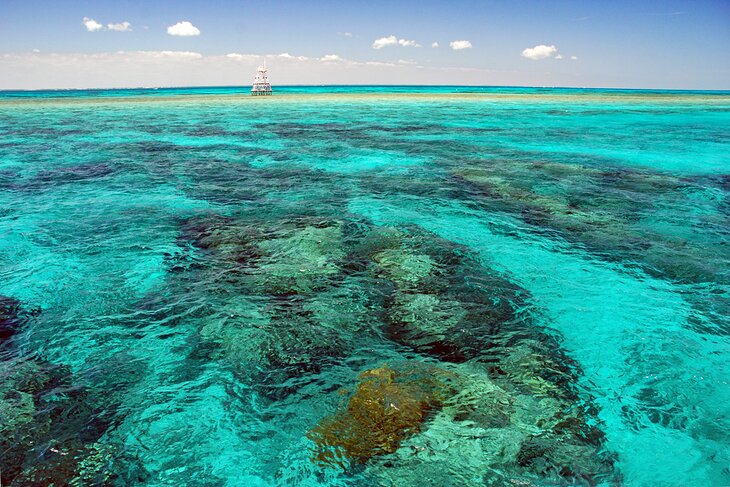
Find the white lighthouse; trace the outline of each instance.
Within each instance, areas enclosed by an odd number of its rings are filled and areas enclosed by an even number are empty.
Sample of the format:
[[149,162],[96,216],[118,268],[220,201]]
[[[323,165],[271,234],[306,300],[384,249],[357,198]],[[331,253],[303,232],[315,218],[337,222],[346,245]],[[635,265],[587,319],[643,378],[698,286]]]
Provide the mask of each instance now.
[[257,68],[257,72],[254,78],[251,91],[253,96],[259,96],[272,95],[272,90],[268,75],[268,69],[267,71],[265,60],[264,61],[264,65]]

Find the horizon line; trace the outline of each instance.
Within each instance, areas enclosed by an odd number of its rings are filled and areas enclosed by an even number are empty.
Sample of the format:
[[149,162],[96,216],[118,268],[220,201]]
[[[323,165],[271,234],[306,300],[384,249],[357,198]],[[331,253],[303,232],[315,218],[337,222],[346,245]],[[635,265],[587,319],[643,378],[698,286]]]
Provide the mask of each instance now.
[[[530,85],[490,85],[468,84],[461,85],[443,84],[276,84],[274,88],[334,87],[339,88],[354,87],[407,88],[523,88],[561,90],[593,90],[616,91],[655,91],[678,92],[697,92],[730,93],[730,88],[717,89],[709,88],[664,88],[658,87],[650,88],[592,86],[562,86]],[[241,85],[177,85],[155,86],[107,87],[52,88],[0,88],[0,93],[11,92],[37,92],[92,91],[135,90],[162,90],[185,89],[238,88],[250,88],[251,84]]]

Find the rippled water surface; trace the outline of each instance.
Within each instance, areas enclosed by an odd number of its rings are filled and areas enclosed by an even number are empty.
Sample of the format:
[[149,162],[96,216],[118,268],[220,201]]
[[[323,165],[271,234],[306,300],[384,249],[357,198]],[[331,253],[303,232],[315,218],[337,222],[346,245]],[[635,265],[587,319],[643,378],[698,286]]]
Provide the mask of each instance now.
[[234,89],[136,90],[76,92],[0,92],[0,467],[3,485],[429,485],[564,485],[701,486],[730,484],[730,248],[730,97],[729,93],[513,89],[339,87],[281,89],[273,97],[253,98]]

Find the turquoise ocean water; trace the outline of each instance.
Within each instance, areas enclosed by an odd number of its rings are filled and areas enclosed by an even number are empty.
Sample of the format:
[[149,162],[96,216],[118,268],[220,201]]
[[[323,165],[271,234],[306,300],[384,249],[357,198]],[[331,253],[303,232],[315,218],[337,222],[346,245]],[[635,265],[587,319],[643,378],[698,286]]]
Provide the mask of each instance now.
[[335,485],[550,485],[710,486],[730,484],[730,92],[438,87],[288,87],[269,97],[250,97],[244,88],[216,88],[0,92],[0,467],[3,485],[194,485],[198,486]]

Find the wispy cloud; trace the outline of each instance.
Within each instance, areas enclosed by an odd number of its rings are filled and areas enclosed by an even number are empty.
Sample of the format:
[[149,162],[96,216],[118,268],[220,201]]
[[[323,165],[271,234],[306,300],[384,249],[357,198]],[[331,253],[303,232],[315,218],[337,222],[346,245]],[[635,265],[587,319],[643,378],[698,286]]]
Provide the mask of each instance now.
[[533,47],[524,49],[521,54],[525,58],[533,60],[539,60],[547,58],[560,56],[557,49],[555,45],[547,45],[541,44]]
[[414,40],[408,40],[399,38],[394,35],[390,35],[390,36],[379,38],[374,41],[372,45],[373,49],[379,49],[390,46],[415,47],[422,47]]
[[577,56],[573,55],[569,58],[572,60],[577,60],[578,58]]
[[288,60],[305,61],[312,59],[306,56],[293,56],[288,53],[282,53],[278,55],[275,57],[282,59]]
[[167,34],[174,36],[199,36],[201,32],[198,28],[194,26],[191,22],[187,21],[181,21],[167,28]]
[[82,22],[85,27],[89,32],[93,32],[98,31],[103,29],[103,25],[95,20],[87,17],[84,17]]
[[109,30],[123,32],[128,32],[132,30],[131,25],[129,22],[126,21],[119,23],[110,23],[106,25]]
[[[223,57],[232,60],[250,64],[255,62],[259,62],[264,58],[269,60],[273,63],[280,62],[289,64],[294,63],[304,63],[326,65],[331,65],[335,63],[355,67],[369,66],[382,67],[412,67],[418,64],[415,60],[400,59],[395,62],[386,62],[370,60],[365,61],[361,61],[344,58],[336,54],[327,54],[320,57],[294,56],[288,53],[275,54],[252,54],[230,53]],[[207,59],[215,59],[217,56],[208,56]]]
[[[138,55],[149,58],[158,59],[202,59],[203,57],[202,53],[187,51],[173,51],[166,50],[162,51],[134,51],[127,53],[131,55]],[[121,51],[117,54],[128,54],[123,51]]]
[[396,67],[396,63],[391,63],[375,61],[365,61],[367,62],[363,63],[365,66],[382,67]]
[[316,60],[319,58],[312,58],[305,56],[294,56],[288,53],[283,53],[275,55],[253,54],[229,53],[225,55],[225,57],[234,61],[249,62],[260,62],[263,58],[274,59],[285,61],[309,61]]
[[353,34],[350,32],[339,32],[338,35],[340,35],[344,37],[351,38],[353,37]]
[[472,43],[468,40],[456,40],[450,42],[449,45],[453,50],[460,50],[472,48]]
[[[250,54],[229,53],[225,55],[226,58],[238,61],[254,61],[261,58],[261,56]],[[288,54],[284,54],[281,56],[289,56]]]
[[431,45],[432,48],[437,48],[439,47],[439,43],[437,42],[433,42]]

